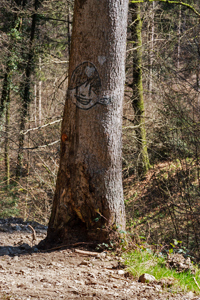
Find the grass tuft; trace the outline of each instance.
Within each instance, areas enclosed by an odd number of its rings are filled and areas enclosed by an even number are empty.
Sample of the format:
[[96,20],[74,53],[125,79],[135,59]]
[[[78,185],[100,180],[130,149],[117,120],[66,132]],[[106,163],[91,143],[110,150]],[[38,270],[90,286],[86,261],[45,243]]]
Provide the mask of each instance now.
[[[169,288],[175,292],[179,291],[186,292],[192,291],[200,295],[200,290],[197,284],[200,284],[200,270],[196,265],[195,268],[196,272],[194,276],[190,271],[185,272],[177,273],[175,269],[169,269],[165,266],[166,260],[164,256],[160,255],[153,254],[150,249],[140,250],[142,249],[137,249],[124,255],[125,263],[127,269],[135,278],[139,278],[142,274],[147,273],[154,276],[158,282],[162,279],[169,279],[173,281],[173,286]],[[195,278],[197,283],[195,283]]]

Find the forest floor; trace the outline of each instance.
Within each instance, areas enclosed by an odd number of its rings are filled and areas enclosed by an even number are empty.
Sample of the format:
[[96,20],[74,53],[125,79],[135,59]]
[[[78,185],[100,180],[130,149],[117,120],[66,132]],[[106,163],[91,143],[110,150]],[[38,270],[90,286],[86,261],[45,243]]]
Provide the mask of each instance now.
[[[27,223],[20,224],[20,219],[14,219],[5,220],[0,220],[0,299],[13,299],[15,300],[24,299],[28,300],[33,299],[86,299],[102,300],[115,299],[120,299],[155,300],[159,299],[163,300],[170,299],[189,300],[200,299],[198,296],[191,292],[186,294],[178,293],[174,293],[169,289],[163,289],[161,285],[153,283],[151,284],[142,283],[130,276],[123,267],[123,263],[121,257],[117,257],[108,252],[93,256],[86,248],[55,249],[54,251],[39,251],[35,245],[32,245],[32,233]],[[35,222],[30,224],[35,228],[37,235],[36,241],[33,242],[36,244],[46,236],[46,227]],[[84,250],[87,254],[79,253]]]

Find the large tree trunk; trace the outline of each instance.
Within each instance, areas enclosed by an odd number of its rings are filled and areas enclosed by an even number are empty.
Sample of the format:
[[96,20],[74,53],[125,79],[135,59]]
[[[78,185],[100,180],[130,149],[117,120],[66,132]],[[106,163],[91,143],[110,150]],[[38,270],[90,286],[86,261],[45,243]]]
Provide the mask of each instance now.
[[104,241],[109,239],[110,232],[118,228],[125,229],[125,215],[122,182],[121,147],[122,108],[124,92],[125,72],[126,32],[127,22],[128,0],[103,0],[99,1],[89,0],[76,0],[75,3],[70,62],[69,67],[69,84],[62,125],[60,166],[58,175],[53,207],[48,230],[47,240],[53,243],[71,241],[72,236],[82,241],[87,239],[95,241]]

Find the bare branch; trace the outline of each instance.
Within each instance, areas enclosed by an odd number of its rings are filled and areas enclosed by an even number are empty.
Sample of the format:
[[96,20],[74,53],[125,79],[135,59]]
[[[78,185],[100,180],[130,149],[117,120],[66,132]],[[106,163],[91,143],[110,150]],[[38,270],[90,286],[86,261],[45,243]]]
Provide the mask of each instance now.
[[51,143],[48,143],[44,145],[32,147],[33,148],[22,148],[25,150],[33,150],[42,148],[46,148],[47,147],[55,144],[61,141],[59,140],[57,140]]
[[130,3],[144,3],[149,2],[151,3],[155,1],[160,2],[164,2],[169,4],[173,4],[180,5],[184,6],[193,11],[196,15],[200,17],[200,12],[199,12],[191,5],[187,3],[181,1],[171,0],[131,0]]
[[20,132],[20,134],[24,134],[24,135],[31,131],[38,130],[40,129],[48,126],[62,121],[62,119],[59,119],[57,120],[44,125],[38,127],[32,128],[29,129],[24,132]]

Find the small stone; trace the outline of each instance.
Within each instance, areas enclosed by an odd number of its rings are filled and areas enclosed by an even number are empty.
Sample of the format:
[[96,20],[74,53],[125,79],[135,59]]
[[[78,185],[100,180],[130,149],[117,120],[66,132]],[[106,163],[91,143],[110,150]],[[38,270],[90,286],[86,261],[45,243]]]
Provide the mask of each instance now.
[[82,261],[79,265],[81,266],[82,265],[89,266],[90,262],[88,261],[84,261],[86,260]]
[[161,291],[162,289],[163,288],[159,285],[154,285],[155,290],[157,291]]
[[84,282],[79,280],[75,280],[76,285],[77,284],[84,285]]
[[55,262],[51,262],[47,265],[50,266],[56,266],[56,263]]
[[39,264],[39,268],[41,269],[45,269],[43,268],[45,267]]
[[122,262],[124,262],[124,259],[121,257],[119,257],[119,261]]
[[19,257],[18,256],[14,256],[13,259],[14,261],[18,261],[19,259]]
[[154,276],[147,273],[145,273],[139,277],[139,282],[145,283],[149,283],[157,281],[156,280]]
[[4,269],[3,265],[0,264],[0,268],[1,270],[5,270],[5,267]]
[[190,292],[189,292],[185,295],[187,299],[189,298],[190,299],[194,298],[195,295],[194,294],[191,290]]
[[[89,276],[96,279],[96,275],[93,273],[88,273],[88,277]],[[77,274],[80,276],[81,274],[82,273]]]
[[117,274],[118,272],[118,275],[124,275],[125,273],[125,271],[123,270],[118,270]]
[[15,274],[25,275],[23,274],[25,274],[25,271],[21,269],[21,270],[15,272]]
[[98,255],[102,258],[105,258],[107,255],[107,253],[105,252],[103,252]]

